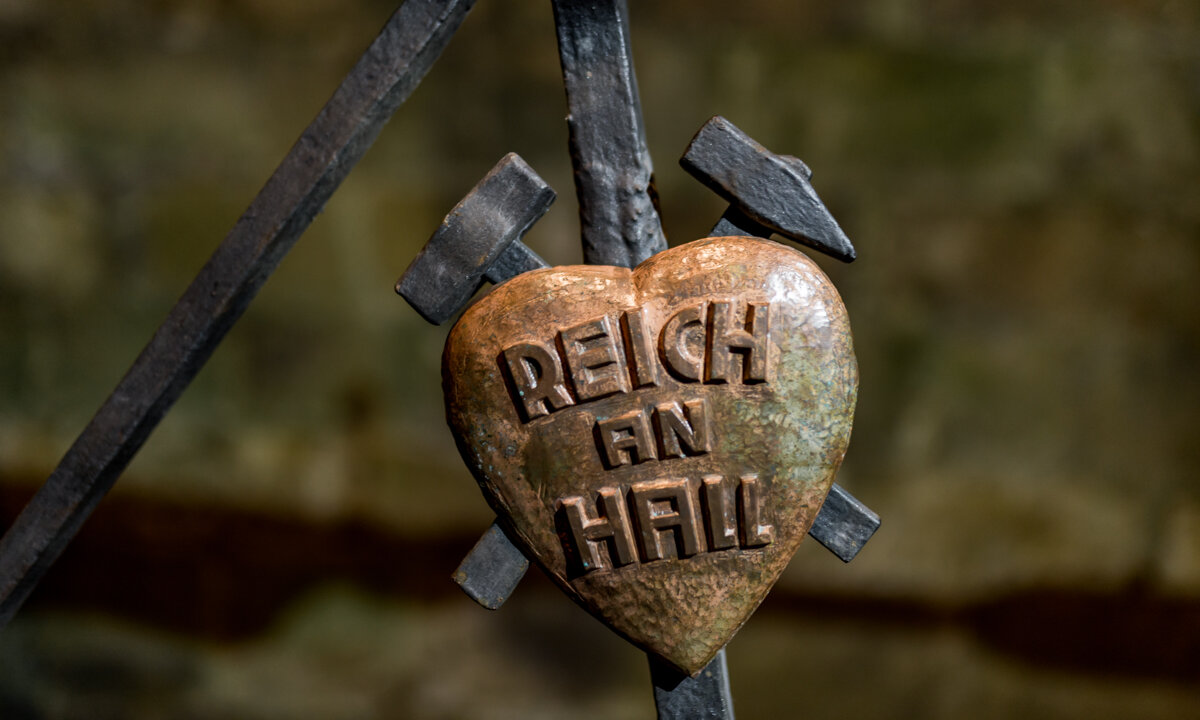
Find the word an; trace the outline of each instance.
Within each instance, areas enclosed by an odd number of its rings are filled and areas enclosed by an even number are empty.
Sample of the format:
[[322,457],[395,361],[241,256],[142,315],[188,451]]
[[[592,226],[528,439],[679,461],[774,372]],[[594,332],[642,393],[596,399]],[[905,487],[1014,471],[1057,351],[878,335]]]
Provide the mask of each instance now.
[[712,438],[706,401],[702,398],[684,401],[682,408],[679,402],[673,401],[658,404],[650,411],[640,409],[595,422],[595,433],[604,465],[608,469],[655,460],[701,455],[712,451]]
[[683,478],[636,482],[627,487],[605,487],[598,490],[594,502],[586,496],[567,496],[557,502],[565,554],[585,572],[622,567],[638,561],[645,563],[673,557],[686,558],[705,552],[766,546],[774,540],[774,527],[763,522],[759,480],[755,473],[740,476],[735,490],[721,475],[706,475],[697,484]]
[[716,300],[694,303],[677,310],[656,332],[647,326],[645,307],[627,309],[617,318],[605,315],[562,329],[550,341],[518,343],[503,350],[501,364],[520,415],[528,421],[579,403],[661,384],[663,370],[681,382],[728,383],[760,383],[769,381],[769,353],[770,305],[764,302],[746,302],[743,317],[735,317],[735,300]]

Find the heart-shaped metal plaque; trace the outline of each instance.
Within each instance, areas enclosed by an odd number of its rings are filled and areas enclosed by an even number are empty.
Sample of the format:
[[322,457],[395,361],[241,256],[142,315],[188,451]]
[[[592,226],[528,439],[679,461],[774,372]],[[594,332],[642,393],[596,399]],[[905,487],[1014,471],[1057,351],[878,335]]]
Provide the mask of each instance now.
[[805,254],[756,237],[705,239],[660,253],[633,270],[603,266],[570,266],[532,271],[505,282],[468,309],[450,333],[443,360],[447,415],[462,455],[513,538],[576,602],[634,643],[692,675],[702,669],[758,606],[787,564],[820,509],[849,443],[857,387],[857,369],[846,311],[832,283]]

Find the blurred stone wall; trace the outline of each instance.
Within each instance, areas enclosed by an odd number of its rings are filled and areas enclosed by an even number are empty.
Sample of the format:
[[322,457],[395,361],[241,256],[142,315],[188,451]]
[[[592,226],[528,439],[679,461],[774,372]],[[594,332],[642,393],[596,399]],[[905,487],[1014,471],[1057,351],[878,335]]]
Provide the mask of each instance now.
[[[1200,6],[1186,0],[1070,2],[646,0],[631,7],[639,83],[667,232],[674,245],[706,234],[723,204],[677,167],[676,159],[704,120],[720,112],[770,148],[800,156],[815,170],[814,184],[860,251],[851,267],[818,258],[841,290],[853,321],[862,378],[855,436],[839,481],[884,516],[883,529],[848,567],[806,542],[768,603],[729,646],[739,717],[1200,718],[1200,409],[1200,322]],[[266,286],[11,629],[0,635],[0,717],[356,717],[651,717],[644,660],[534,577],[499,614],[475,609],[444,578],[491,517],[443,424],[438,369],[444,330],[427,327],[390,288],[444,214],[505,152],[518,151],[559,191],[560,200],[527,240],[554,264],[580,259],[553,21],[547,2],[481,0],[443,57]],[[0,503],[11,518],[106,396],[172,304],[391,12],[388,2],[0,0]]]

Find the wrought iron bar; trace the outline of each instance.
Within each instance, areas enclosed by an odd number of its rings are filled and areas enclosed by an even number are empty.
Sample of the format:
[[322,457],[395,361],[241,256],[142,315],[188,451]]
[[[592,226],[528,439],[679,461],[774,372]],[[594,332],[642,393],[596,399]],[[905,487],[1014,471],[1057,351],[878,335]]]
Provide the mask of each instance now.
[[275,268],[379,134],[384,124],[423,79],[476,0],[408,0],[399,8],[300,138],[179,300],[134,363],[47,480],[0,540],[0,627],[7,624],[187,385],[201,368]]
[[632,267],[667,247],[656,206],[652,165],[646,142],[630,44],[627,0],[552,0],[568,108],[569,146],[575,173],[585,263]]
[[723,647],[710,663],[695,677],[689,677],[654,656],[649,657],[658,720],[734,720],[726,652]]

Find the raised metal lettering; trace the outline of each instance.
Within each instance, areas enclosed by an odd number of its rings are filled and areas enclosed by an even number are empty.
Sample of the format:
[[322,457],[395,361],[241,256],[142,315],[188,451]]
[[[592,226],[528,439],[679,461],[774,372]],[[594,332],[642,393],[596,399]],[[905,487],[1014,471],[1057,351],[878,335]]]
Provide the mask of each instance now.
[[629,381],[613,330],[612,322],[608,316],[601,317],[561,330],[559,339],[576,397],[581,402],[629,391]]
[[664,364],[671,372],[684,381],[699,381],[703,375],[705,338],[704,331],[705,314],[703,302],[681,308],[663,326],[660,338],[660,350]]
[[621,321],[631,380],[635,388],[659,385],[659,366],[655,358],[653,334],[646,329],[645,308],[639,307],[624,311]]
[[[744,325],[737,323],[734,317],[734,301],[720,300],[709,303],[707,368],[705,378],[708,383],[732,383],[739,379],[746,383],[766,382],[768,378],[769,326],[769,303],[747,303]],[[741,366],[739,374],[734,354],[741,356]]]
[[634,464],[657,459],[655,444],[648,417],[643,411],[636,410],[615,417],[597,421],[596,430],[601,451],[606,467],[610,469],[623,465]]
[[721,475],[710,475],[702,477],[702,501],[706,524],[707,537],[710,550],[720,550],[738,547],[738,526],[732,489]]
[[562,371],[556,354],[538,343],[521,343],[505,349],[502,354],[507,367],[506,376],[513,384],[510,388],[517,405],[523,412],[525,421],[531,420],[548,414],[553,411],[575,404],[563,383]]
[[703,454],[711,452],[711,435],[706,402],[702,397],[683,402],[686,413],[677,401],[662,403],[655,407],[654,419],[663,459]]
[[[635,562],[637,555],[626,503],[618,488],[601,488],[598,492],[599,512],[593,512],[591,503],[584,497],[577,496],[566,497],[559,501],[559,510],[565,522],[567,531],[580,565],[585,572],[606,567],[618,567]],[[604,556],[598,551],[604,545],[608,551]]]
[[702,548],[695,507],[687,479],[672,479],[640,482],[631,485],[631,498],[638,526],[642,558],[647,562],[666,558],[668,554],[664,548],[663,536],[669,534],[674,537],[674,555],[681,558],[697,554]]
[[761,502],[761,490],[759,486],[758,476],[754,474],[746,474],[741,477],[738,491],[738,500],[740,514],[741,544],[743,548],[760,547],[771,543],[774,538],[774,526],[763,522]]

